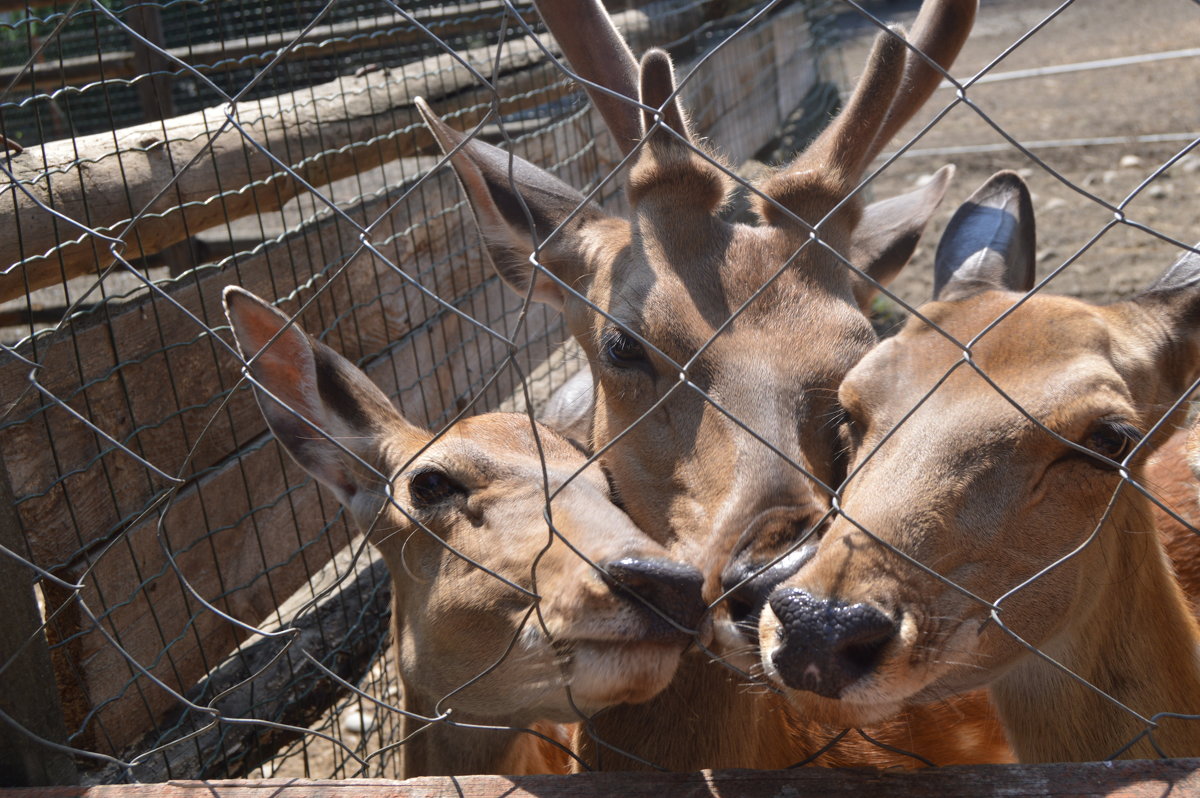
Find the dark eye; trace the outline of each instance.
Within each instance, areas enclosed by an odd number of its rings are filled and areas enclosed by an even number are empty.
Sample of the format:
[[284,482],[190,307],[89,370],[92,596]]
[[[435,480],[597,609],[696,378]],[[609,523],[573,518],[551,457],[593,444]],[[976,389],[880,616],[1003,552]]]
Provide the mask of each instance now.
[[1142,437],[1140,432],[1132,425],[1122,422],[1105,421],[1100,423],[1090,431],[1083,444],[1090,450],[1111,460],[1119,462],[1127,455]]
[[427,468],[414,473],[409,479],[409,492],[412,503],[415,507],[432,506],[441,503],[453,496],[467,493],[465,488],[442,471],[432,468]]
[[604,334],[601,340],[601,351],[610,364],[622,368],[628,368],[648,365],[645,351],[641,343],[630,335],[618,329],[609,329]]

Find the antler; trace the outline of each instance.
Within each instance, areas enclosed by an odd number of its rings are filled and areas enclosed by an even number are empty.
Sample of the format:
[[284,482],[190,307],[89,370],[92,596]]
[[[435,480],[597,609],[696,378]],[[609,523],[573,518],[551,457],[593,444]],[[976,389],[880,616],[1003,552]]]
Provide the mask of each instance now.
[[[845,108],[803,153],[760,187],[764,193],[799,216],[819,218],[857,184],[866,168],[901,127],[911,119],[936,88],[944,70],[953,62],[972,28],[978,0],[930,0],[924,4],[916,22],[910,44],[942,68],[932,67],[924,57],[912,51],[897,27],[880,34],[873,47],[864,72]],[[769,203],[758,202],[760,213],[770,224],[786,223],[788,218]]]
[[[579,77],[596,85],[582,84],[607,124],[623,154],[631,152],[641,137],[639,109],[632,101],[638,97],[638,64],[624,38],[617,32],[600,0],[535,0],[535,5],[547,27],[558,43],[563,54]],[[598,89],[597,85],[618,95]]]
[[940,70],[930,66],[927,60],[911,50],[907,52],[902,83],[889,109],[888,115],[874,143],[872,158],[877,155],[932,94],[961,50],[973,26],[979,0],[944,0],[940,2],[929,2],[921,9],[908,40],[912,46],[939,66]]

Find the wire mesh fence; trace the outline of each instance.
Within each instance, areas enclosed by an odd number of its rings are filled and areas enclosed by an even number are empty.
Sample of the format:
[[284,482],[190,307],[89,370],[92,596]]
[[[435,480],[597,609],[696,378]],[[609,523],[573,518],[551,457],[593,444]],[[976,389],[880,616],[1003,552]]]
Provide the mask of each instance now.
[[[12,761],[36,762],[13,781],[110,781],[255,775],[412,775],[447,768],[781,767],[806,763],[915,766],[1037,757],[976,692],[992,651],[964,654],[963,627],[992,646],[1025,645],[1096,688],[1069,695],[1109,732],[1084,756],[1197,754],[1195,724],[1163,717],[1198,712],[1176,690],[1131,699],[1033,632],[1021,600],[1106,551],[1110,527],[1155,523],[1189,592],[1196,500],[1178,435],[1198,367],[1183,355],[1129,365],[1147,332],[1113,327],[1115,372],[1132,387],[1078,430],[1050,417],[1044,396],[1020,381],[1088,337],[1039,304],[1050,293],[1108,300],[1133,296],[1184,254],[1159,293],[1189,285],[1200,121],[1182,95],[1196,81],[1198,12],[1161,0],[1133,32],[1072,4],[985,4],[964,53],[951,69],[931,68],[930,101],[901,100],[879,136],[852,127],[814,147],[873,148],[864,162],[825,180],[827,159],[766,171],[755,159],[787,163],[845,101],[852,121],[864,113],[831,81],[860,72],[869,40],[898,9],[853,4],[671,0],[609,11],[633,49],[670,48],[689,121],[626,111],[600,118],[575,80],[629,94],[570,48],[572,38],[603,51],[592,29],[546,31],[532,5],[508,3],[77,3],[7,4],[0,19],[0,118],[9,224],[0,289],[3,356],[4,574],[10,577],[0,699]],[[871,505],[871,494],[946,513],[967,512],[934,488],[912,488],[898,458],[999,506],[1026,460],[934,458],[949,442],[900,457],[898,447],[976,425],[969,452],[1063,446],[1102,492],[1073,498],[1085,532],[1049,543],[1028,572],[983,591],[932,538],[916,545],[894,530],[930,526]],[[935,611],[878,587],[900,562],[912,582],[970,599],[945,660],[976,655],[971,677],[933,676],[899,728],[835,710],[834,657],[813,653],[830,632],[803,612],[810,592],[862,626],[883,611],[870,647],[855,641],[855,674],[867,674]],[[1033,188],[1040,248],[947,219],[960,201],[1000,168],[1018,169]],[[1019,290],[981,325],[920,307],[932,292],[983,276]],[[1024,353],[1014,377],[991,348],[1012,318],[1064,329],[1065,339]],[[819,582],[837,540],[868,540],[862,590]],[[498,409],[578,424],[581,452],[525,421],[517,433],[482,414]],[[235,347],[221,292],[233,284],[267,300],[284,314],[246,310]],[[864,201],[909,192],[902,214],[868,208],[862,228],[901,231],[899,245],[852,234]],[[938,397],[974,390],[973,413],[927,422]],[[883,359],[891,352],[936,350],[949,347],[926,373]],[[869,355],[868,314],[881,330],[916,315],[894,343]],[[649,65],[641,101],[659,108],[676,89]],[[866,419],[837,388],[846,381],[893,414]],[[1001,188],[1003,202],[969,201],[1027,224],[1018,189]],[[395,403],[412,430],[373,406],[358,371]],[[982,255],[985,272],[954,275],[954,247]],[[461,533],[448,517],[486,531],[506,518],[503,543]],[[864,355],[888,376],[883,389],[850,369]],[[587,661],[620,674],[605,701]],[[467,501],[502,483],[508,510]],[[730,744],[728,730],[749,717],[764,732]],[[1192,331],[1186,315],[1167,331],[1173,354]],[[700,717],[688,747],[659,745]],[[258,350],[269,340],[289,350],[279,364]],[[1010,425],[996,443],[983,409]],[[304,344],[301,327],[346,362]],[[942,645],[953,633],[939,626],[921,645]],[[533,544],[516,520],[535,509]],[[936,168],[957,161],[956,188]],[[1092,397],[1087,381],[1055,389]],[[444,121],[421,119],[418,96]],[[1019,521],[989,509],[999,528]]]

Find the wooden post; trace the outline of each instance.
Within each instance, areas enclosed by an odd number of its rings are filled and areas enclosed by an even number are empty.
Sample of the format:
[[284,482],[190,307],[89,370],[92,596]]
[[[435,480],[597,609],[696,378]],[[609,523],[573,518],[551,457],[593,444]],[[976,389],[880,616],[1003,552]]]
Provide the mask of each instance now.
[[[32,734],[59,744],[65,743],[66,735],[54,673],[44,635],[40,631],[42,622],[33,591],[30,568],[0,552],[0,669],[0,711]],[[9,723],[0,721],[0,787],[73,784],[77,781],[73,761],[69,756],[40,743]],[[0,473],[0,545],[21,556],[26,550],[6,473]]]

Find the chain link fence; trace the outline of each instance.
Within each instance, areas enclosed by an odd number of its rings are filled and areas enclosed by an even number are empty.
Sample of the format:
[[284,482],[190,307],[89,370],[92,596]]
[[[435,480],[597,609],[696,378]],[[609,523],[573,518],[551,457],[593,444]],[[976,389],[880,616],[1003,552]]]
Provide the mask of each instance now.
[[[532,5],[496,0],[467,3],[125,2],[0,3],[0,126],[8,226],[0,284],[2,509],[0,567],[8,585],[0,604],[13,621],[0,635],[0,735],[19,782],[157,780],[243,776],[396,776],[404,745],[400,666],[388,635],[391,582],[383,565],[333,493],[302,472],[267,428],[222,314],[222,290],[242,285],[364,371],[415,425],[449,435],[465,418],[496,409],[539,415],[552,395],[610,340],[572,342],[572,318],[510,290],[480,247],[476,217],[413,101],[423,96],[447,125],[543,168],[614,216],[632,213],[623,177],[641,149],[615,140],[570,75]],[[997,168],[1019,168],[1032,187],[1041,223],[1037,266],[1050,291],[1098,299],[1122,298],[1145,286],[1193,241],[1200,120],[1181,94],[1196,84],[1200,12],[1159,0],[1132,35],[1082,7],[1069,1],[1055,8],[1012,2],[983,5],[969,46],[919,116],[900,131],[851,196],[892,197],[954,160],[959,173],[926,238],[935,242],[957,204]],[[680,95],[696,131],[723,153],[688,145],[738,186],[724,217],[747,219],[763,161],[780,163],[805,146],[847,97],[836,86],[860,72],[867,40],[895,15],[911,20],[914,9],[886,4],[667,0],[609,8],[635,52],[667,46],[682,76]],[[795,475],[831,480],[777,429],[740,414],[692,365],[758,311],[725,307],[692,353],[657,352],[685,376],[650,400],[633,425],[653,426],[681,392],[701,399],[714,442],[744,435]],[[931,295],[934,247],[926,243],[869,308],[877,329],[889,333]],[[591,440],[624,506],[643,528],[679,496],[638,495],[621,463],[633,438],[613,428]],[[1141,490],[1183,529],[1176,561],[1186,573],[1196,490],[1156,475]],[[945,764],[919,747],[861,733],[873,755],[845,754],[849,764]],[[701,633],[690,659],[725,663],[734,683],[768,686],[754,657],[740,659]],[[650,765],[673,765],[622,745],[608,730],[625,722],[620,711],[590,719],[581,744]],[[731,593],[805,547],[815,520],[788,517],[797,533],[727,587]],[[815,760],[847,739],[836,728],[786,752],[776,766]],[[569,765],[562,731],[538,729],[561,766]],[[626,334],[654,347],[645,326],[608,316]],[[538,229],[537,254],[563,230]],[[828,509],[842,492],[835,481],[817,503]],[[729,558],[733,539],[699,559]],[[771,303],[770,282],[745,290]],[[541,492],[547,513],[562,487]],[[1102,89],[1115,97],[1075,104]],[[783,272],[786,255],[763,273]]]

